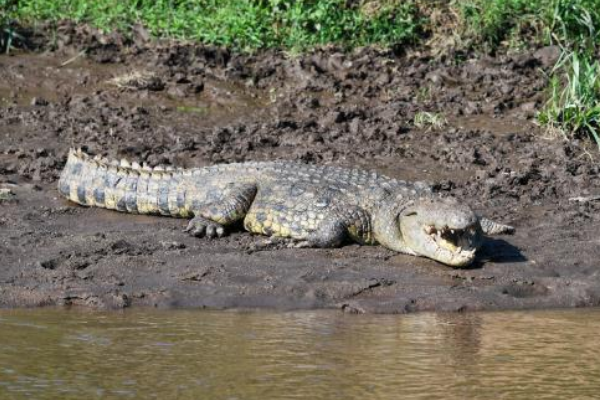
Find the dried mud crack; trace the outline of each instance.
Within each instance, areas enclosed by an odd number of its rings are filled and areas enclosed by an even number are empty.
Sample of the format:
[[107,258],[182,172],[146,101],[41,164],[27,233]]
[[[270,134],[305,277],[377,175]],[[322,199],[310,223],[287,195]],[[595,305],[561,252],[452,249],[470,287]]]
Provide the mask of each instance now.
[[[551,67],[557,49],[544,48],[513,55],[474,59],[459,63],[437,61],[424,54],[400,55],[367,47],[348,54],[328,47],[295,58],[274,50],[247,56],[212,47],[177,43],[130,43],[113,35],[103,38],[69,25],[58,28],[58,50],[0,57],[0,307],[26,307],[50,305],[80,305],[98,308],[118,308],[131,306],[196,307],[338,308],[348,312],[399,313],[428,310],[450,311],[590,306],[600,304],[600,277],[598,273],[600,216],[598,165],[591,161],[584,145],[546,138],[531,118],[543,100],[546,83],[539,71]],[[70,147],[82,147],[88,152],[114,158],[126,157],[150,163],[191,167],[224,162],[280,159],[374,169],[396,178],[428,180],[489,216],[516,226],[516,235],[488,241],[473,268],[456,270],[426,259],[400,255],[378,247],[347,246],[339,249],[291,249],[239,231],[221,240],[195,239],[183,234],[184,220],[121,214],[71,205],[57,196],[56,181]],[[412,121],[419,111],[443,114],[448,124],[440,130],[415,127]],[[64,65],[85,47],[87,55]]]

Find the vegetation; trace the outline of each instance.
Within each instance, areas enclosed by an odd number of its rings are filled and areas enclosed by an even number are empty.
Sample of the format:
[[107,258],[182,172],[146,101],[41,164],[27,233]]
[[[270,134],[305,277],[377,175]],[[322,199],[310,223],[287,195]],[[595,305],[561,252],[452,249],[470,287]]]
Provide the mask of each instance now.
[[527,40],[543,40],[544,29],[548,27],[548,19],[546,15],[550,1],[544,0],[472,0],[460,1],[456,0],[454,4],[455,12],[459,21],[458,27],[463,40],[472,46],[489,51],[493,51],[501,46],[518,46]]
[[551,129],[567,138],[589,135],[596,143],[600,147],[600,64],[589,56],[581,55],[577,52],[571,52],[558,64],[560,72],[551,77],[551,97],[539,116],[539,120]]
[[413,125],[420,129],[435,130],[439,130],[447,125],[447,121],[444,115],[440,113],[426,112],[419,112],[415,114],[413,121]]
[[10,51],[12,44],[14,40],[20,38],[13,27],[11,17],[15,9],[15,3],[9,0],[0,0],[0,51],[8,53]]
[[143,23],[156,36],[192,39],[211,44],[225,45],[247,50],[268,47],[304,48],[320,44],[337,43],[348,46],[359,46],[373,43],[390,44],[415,41],[419,36],[419,30],[422,24],[415,1],[390,1],[368,2],[341,0],[301,0],[295,1],[277,0],[50,0],[19,0],[15,16],[25,21],[54,21],[65,19],[89,23],[103,30],[118,29],[126,31],[137,22]]
[[545,106],[538,116],[538,120],[552,131],[557,132],[566,138],[589,136],[594,140],[600,149],[600,89],[600,65],[594,60],[597,53],[597,45],[599,40],[598,31],[600,24],[600,0],[558,0],[555,5],[553,17],[553,28],[552,39],[562,47],[563,51],[562,57],[556,65],[550,78],[550,98]]
[[70,20],[89,23],[103,30],[119,29],[126,32],[137,23],[144,24],[155,36],[190,39],[247,50],[268,47],[304,48],[321,44],[335,43],[350,46],[372,44],[391,45],[403,43],[418,43],[443,28],[449,28],[454,35],[460,35],[460,45],[486,51],[493,51],[502,46],[519,46],[526,41],[551,42],[578,46],[583,43],[587,46],[597,41],[596,29],[600,24],[600,0],[320,0],[42,0],[0,0],[0,24],[10,17],[25,22]]
[[455,0],[450,4],[457,21],[456,26],[463,40],[475,47],[489,51],[493,51],[499,47],[519,47],[528,42],[545,43],[558,43],[566,47],[574,46],[578,48],[588,46],[597,42],[596,30],[600,25],[600,0],[467,0],[461,1]]
[[[565,137],[591,136],[600,145],[598,126],[600,95],[598,62],[593,61],[600,38],[600,0],[298,0],[294,1],[280,0],[0,0],[0,50],[9,51],[17,36],[11,21],[34,24],[38,21],[55,22],[65,19],[88,23],[103,30],[117,29],[127,32],[136,24],[141,23],[156,36],[197,40],[205,43],[230,46],[245,51],[274,47],[301,50],[317,45],[332,43],[348,47],[376,44],[386,46],[401,44],[446,43],[455,50],[493,52],[499,49],[519,48],[529,44],[557,44],[563,49],[564,54],[550,76],[549,100],[539,115],[539,121]],[[414,124],[429,124],[431,119],[424,114]]]

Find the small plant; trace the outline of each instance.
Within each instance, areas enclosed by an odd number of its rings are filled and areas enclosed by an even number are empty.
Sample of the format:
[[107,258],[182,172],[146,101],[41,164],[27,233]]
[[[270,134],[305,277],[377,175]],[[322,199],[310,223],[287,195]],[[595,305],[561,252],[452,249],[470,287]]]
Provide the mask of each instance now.
[[13,191],[11,189],[5,188],[0,188],[0,202],[7,201],[14,199],[15,195]]
[[563,56],[554,69],[554,73],[550,81],[551,96],[544,108],[538,115],[538,121],[549,127],[550,131],[556,132],[567,138],[590,136],[600,148],[600,64],[590,56],[573,51]]
[[431,85],[427,86],[422,86],[417,90],[416,97],[417,101],[422,102],[426,102],[431,101],[432,97],[432,89]]
[[421,129],[434,130],[439,130],[447,125],[447,121],[443,114],[439,113],[428,112],[422,111],[424,112],[417,112],[414,117],[413,121],[413,125],[417,128]]
[[200,114],[206,114],[210,111],[208,107],[196,106],[190,106],[182,105],[184,106],[179,106],[175,109],[179,112],[185,113]]

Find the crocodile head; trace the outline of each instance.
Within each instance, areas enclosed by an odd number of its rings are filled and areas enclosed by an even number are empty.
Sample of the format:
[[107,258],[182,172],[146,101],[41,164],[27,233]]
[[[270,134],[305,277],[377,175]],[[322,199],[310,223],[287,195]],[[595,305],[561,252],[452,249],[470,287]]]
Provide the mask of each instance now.
[[422,200],[413,205],[406,208],[398,215],[398,226],[405,245],[411,250],[418,255],[427,257],[451,266],[464,266],[469,264],[474,260],[476,251],[482,241],[482,233],[478,218],[471,208],[452,199]]
[[458,267],[467,265],[473,262],[476,251],[481,244],[483,235],[477,215],[467,206],[452,199],[421,199],[388,216],[389,223],[380,224],[384,229],[386,224],[388,228],[376,235],[379,242],[390,249],[414,255],[427,257],[445,264]]

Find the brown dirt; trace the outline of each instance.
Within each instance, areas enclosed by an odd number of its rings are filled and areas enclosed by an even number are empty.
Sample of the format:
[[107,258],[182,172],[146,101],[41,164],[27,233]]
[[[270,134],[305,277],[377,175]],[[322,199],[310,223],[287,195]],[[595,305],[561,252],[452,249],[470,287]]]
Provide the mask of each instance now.
[[[577,203],[569,198],[600,194],[596,151],[587,152],[585,143],[569,143],[546,137],[531,119],[543,100],[544,74],[556,58],[557,49],[545,48],[492,58],[481,57],[463,61],[431,59],[427,54],[415,52],[395,53],[368,48],[345,54],[332,47],[297,56],[274,51],[245,56],[222,49],[183,43],[146,43],[142,36],[129,41],[117,35],[104,36],[85,27],[63,26],[56,32],[56,49],[0,56],[0,188],[11,190],[0,192],[0,307],[15,307],[63,304],[110,308],[138,305],[162,307],[202,307],[339,308],[349,312],[405,312],[427,310],[469,310],[591,306],[600,304],[599,244],[600,218],[598,202]],[[516,235],[487,241],[472,269],[453,269],[425,259],[396,254],[383,248],[352,245],[337,249],[290,249],[240,231],[222,240],[195,239],[183,233],[184,220],[132,215],[80,207],[59,198],[55,185],[69,147],[80,147],[93,154],[189,167],[236,161],[282,159],[376,169],[397,178],[426,180],[468,202],[482,214],[516,226]],[[443,112],[449,124],[439,132],[415,128],[411,121],[419,111]],[[145,79],[113,80],[137,72]],[[84,48],[87,54],[62,65]]]

